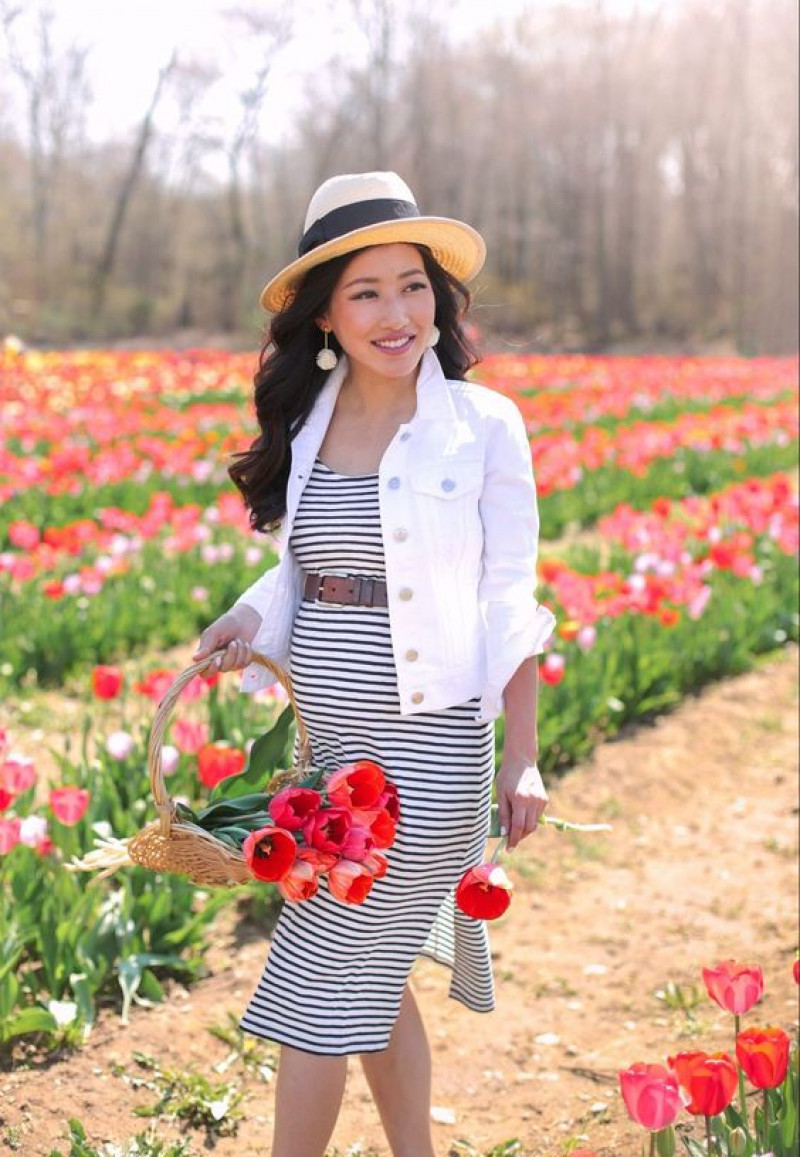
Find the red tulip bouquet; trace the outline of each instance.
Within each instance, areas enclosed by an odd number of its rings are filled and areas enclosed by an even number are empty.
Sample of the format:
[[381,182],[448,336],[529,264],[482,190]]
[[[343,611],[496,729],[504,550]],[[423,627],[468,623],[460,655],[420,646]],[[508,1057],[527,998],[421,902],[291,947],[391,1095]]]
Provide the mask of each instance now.
[[[490,860],[467,870],[462,877],[456,889],[456,904],[462,912],[475,919],[492,920],[501,917],[510,905],[514,886],[498,860],[507,843],[504,836],[498,844]],[[539,825],[552,827],[560,831],[592,832],[612,830],[610,824],[581,824],[550,816],[542,815],[539,820]],[[490,837],[500,837],[499,817],[497,805],[492,806]]]
[[400,810],[397,792],[376,763],[364,760],[340,767],[331,774],[315,771],[296,785],[285,787],[272,794],[263,792],[237,794],[237,781],[246,781],[246,775],[223,779],[207,807],[197,812],[178,802],[179,816],[213,834],[216,839],[242,851],[253,878],[276,885],[284,900],[298,902],[310,899],[318,891],[320,877],[326,876],[331,894],[343,903],[362,904],[376,879],[387,873],[386,849],[392,845]]

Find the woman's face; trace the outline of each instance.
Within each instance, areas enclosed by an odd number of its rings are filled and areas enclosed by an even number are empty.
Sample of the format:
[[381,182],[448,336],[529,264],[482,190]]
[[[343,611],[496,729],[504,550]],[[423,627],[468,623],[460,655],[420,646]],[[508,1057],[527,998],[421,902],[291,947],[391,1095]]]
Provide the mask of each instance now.
[[420,253],[413,245],[400,243],[376,246],[357,254],[345,268],[333,291],[328,311],[319,321],[329,325],[347,356],[352,369],[390,379],[401,379],[413,374],[427,346],[433,325],[436,307],[435,296]]

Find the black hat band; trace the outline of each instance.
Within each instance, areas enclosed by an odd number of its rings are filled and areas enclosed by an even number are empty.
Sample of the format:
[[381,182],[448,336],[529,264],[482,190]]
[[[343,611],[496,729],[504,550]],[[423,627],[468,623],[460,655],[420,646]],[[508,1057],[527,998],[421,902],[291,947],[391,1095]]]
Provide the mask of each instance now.
[[313,223],[303,235],[298,246],[298,257],[302,257],[310,251],[325,243],[358,229],[399,219],[419,217],[420,213],[415,203],[404,200],[385,198],[379,198],[357,202],[334,209]]

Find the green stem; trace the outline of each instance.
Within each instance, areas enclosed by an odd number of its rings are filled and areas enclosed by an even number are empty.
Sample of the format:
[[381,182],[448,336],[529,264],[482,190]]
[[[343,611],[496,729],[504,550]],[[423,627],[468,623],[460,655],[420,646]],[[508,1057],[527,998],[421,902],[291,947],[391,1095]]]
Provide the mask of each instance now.
[[763,1135],[761,1143],[766,1150],[768,1144],[769,1134],[768,1092],[767,1087],[762,1090],[763,1094]]
[[650,1137],[650,1150],[649,1157],[656,1157],[656,1134],[653,1132],[651,1132]]
[[498,842],[497,846],[489,862],[493,864],[497,863],[502,853],[505,849],[507,845],[507,837],[502,837]]
[[[744,1071],[740,1064],[738,1067],[739,1071],[738,1076],[739,1092],[740,1112],[746,1133],[748,1130],[746,1097]],[[734,1014],[735,1024],[735,1035],[737,1038],[740,1030],[740,1019],[739,1014]],[[735,1042],[734,1043],[734,1056],[736,1055]]]
[[705,1119],[707,1152],[710,1156],[713,1152],[712,1147],[712,1140],[710,1120],[710,1116],[706,1114],[704,1118]]

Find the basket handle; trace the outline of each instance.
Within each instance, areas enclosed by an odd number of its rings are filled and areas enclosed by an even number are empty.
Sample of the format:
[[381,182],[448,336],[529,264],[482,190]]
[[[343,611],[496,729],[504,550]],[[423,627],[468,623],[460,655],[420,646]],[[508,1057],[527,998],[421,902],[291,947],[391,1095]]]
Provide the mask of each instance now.
[[[164,736],[172,712],[184,687],[197,675],[202,673],[212,666],[216,658],[224,655],[226,647],[211,653],[208,657],[189,666],[176,677],[157,706],[150,732],[148,744],[148,770],[151,789],[164,835],[169,835],[170,822],[174,809],[173,801],[166,789],[161,757]],[[299,746],[298,763],[302,768],[311,765],[311,749],[308,732],[297,705],[290,675],[281,666],[260,653],[252,652],[252,662],[264,667],[272,673],[285,689],[294,712]]]

